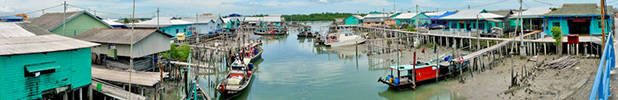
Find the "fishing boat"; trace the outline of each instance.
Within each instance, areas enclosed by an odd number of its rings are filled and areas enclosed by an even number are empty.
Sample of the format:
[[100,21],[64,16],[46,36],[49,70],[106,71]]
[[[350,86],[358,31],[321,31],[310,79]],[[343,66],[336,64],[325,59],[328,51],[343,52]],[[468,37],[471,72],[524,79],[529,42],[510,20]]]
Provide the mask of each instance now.
[[[469,63],[468,61],[458,60],[462,62],[452,62],[449,55],[443,58],[445,59],[436,59],[426,62],[417,61],[413,66],[412,64],[406,65],[401,65],[389,66],[390,74],[384,77],[379,78],[378,81],[383,83],[389,86],[389,88],[400,90],[409,89],[415,89],[417,85],[416,83],[422,82],[426,81],[455,74],[459,71],[464,70],[466,65]],[[458,64],[452,64],[454,63],[460,63]],[[396,74],[393,73],[396,72]]]
[[235,96],[239,94],[249,86],[252,81],[252,78],[254,69],[252,64],[246,63],[246,61],[242,61],[238,60],[231,64],[230,70],[228,74],[217,86],[219,86],[217,88],[218,92],[222,95],[227,97],[231,97]]
[[260,58],[261,58],[262,52],[263,54],[263,50],[260,46],[262,45],[258,44],[254,44],[248,47],[243,49],[243,51],[242,56],[246,58],[244,59],[250,59],[250,62],[253,62]]
[[319,36],[319,33],[317,32],[311,32],[311,27],[309,26],[304,26],[306,27],[299,28],[298,30],[299,34],[298,32],[297,37],[314,37]]
[[347,34],[338,34],[340,35],[335,35],[327,36],[323,44],[327,46],[334,47],[343,46],[354,45],[362,43],[366,41],[367,40],[363,37],[359,35]]
[[272,27],[270,28],[262,28],[255,31],[254,30],[254,34],[259,35],[287,35],[287,28],[282,28]]

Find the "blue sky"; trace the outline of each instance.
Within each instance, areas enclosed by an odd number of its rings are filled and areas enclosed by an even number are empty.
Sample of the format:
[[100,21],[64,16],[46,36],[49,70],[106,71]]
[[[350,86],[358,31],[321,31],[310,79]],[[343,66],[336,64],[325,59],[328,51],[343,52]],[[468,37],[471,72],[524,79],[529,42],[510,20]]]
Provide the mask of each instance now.
[[[237,13],[245,15],[262,14],[302,14],[326,12],[343,12],[354,13],[358,12],[365,13],[371,11],[392,11],[394,7],[399,11],[415,11],[415,5],[419,4],[419,11],[426,11],[445,10],[466,9],[469,4],[474,9],[486,9],[490,10],[501,9],[517,9],[519,6],[518,0],[136,0],[136,17],[150,17],[155,16],[156,7],[161,9],[161,16],[193,16],[197,13],[210,13],[222,15],[233,13]],[[97,15],[105,17],[130,17],[132,0],[65,0],[70,4],[78,7],[69,7],[69,10],[77,10],[90,9],[92,13],[96,9]],[[37,10],[61,4],[64,0],[0,0],[0,16],[21,13],[30,12],[29,15],[36,16],[43,12]],[[524,0],[524,9],[529,8],[546,6],[553,7],[558,7],[564,3],[597,3],[598,5],[599,0]],[[55,12],[62,11],[62,7],[57,7],[50,9],[44,11],[48,12]],[[618,0],[607,0],[607,4],[614,6],[618,4]]]

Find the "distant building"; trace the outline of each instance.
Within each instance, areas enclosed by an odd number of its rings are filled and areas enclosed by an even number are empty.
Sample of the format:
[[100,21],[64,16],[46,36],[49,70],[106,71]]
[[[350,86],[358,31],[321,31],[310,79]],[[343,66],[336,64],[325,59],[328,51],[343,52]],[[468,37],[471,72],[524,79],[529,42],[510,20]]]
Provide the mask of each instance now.
[[[551,9],[548,7],[539,7],[535,8],[530,8],[526,10],[521,12],[521,16],[520,13],[515,13],[511,18],[510,16],[510,21],[511,27],[521,27],[523,23],[523,28],[527,30],[541,30],[543,29],[542,24],[543,26],[543,15],[547,14],[547,13],[551,12]],[[523,20],[523,22],[521,23],[517,20],[521,17]]]
[[403,13],[399,15],[394,17],[393,19],[395,19],[397,25],[414,25],[423,26],[431,24],[431,21],[428,16],[423,13]]
[[479,32],[485,33],[492,32],[490,28],[496,27],[500,27],[504,26],[502,20],[504,16],[491,13],[490,13],[485,10],[461,10],[454,14],[442,17],[439,20],[447,21],[449,29],[452,31],[468,32],[473,31],[481,31]]
[[353,15],[349,17],[348,17],[345,19],[343,20],[345,21],[344,24],[347,25],[358,25],[362,23],[363,17],[359,15]]
[[[77,39],[98,43],[102,44],[99,46],[93,47],[92,50],[93,55],[95,55],[94,59],[95,63],[102,64],[116,68],[125,69],[129,69],[129,61],[130,57],[134,58],[134,65],[133,69],[140,71],[145,70],[149,70],[153,68],[154,58],[156,58],[156,54],[166,51],[170,50],[171,40],[171,35],[162,32],[155,29],[137,29],[133,30],[127,29],[93,29],[76,36]],[[133,45],[133,51],[130,50],[132,43]]]
[[[90,47],[97,46],[98,44],[71,38],[58,35],[49,32],[45,29],[26,23],[0,23],[0,53],[0,100],[30,100],[35,99],[50,100],[61,100],[64,95],[73,94],[80,95],[81,91],[88,91],[88,87],[91,83],[91,51]],[[86,98],[73,98],[76,99],[88,99]],[[87,97],[85,93],[83,97]]]
[[[545,23],[544,32],[548,35],[552,35],[551,29],[554,27],[560,27],[563,35],[574,34],[596,35],[600,35],[602,30],[602,22],[600,21],[601,17],[601,9],[597,5],[592,3],[590,4],[585,3],[583,4],[564,4],[562,7],[548,13],[543,16],[544,25]],[[608,14],[603,16],[607,17],[606,18],[605,25],[606,32],[611,31],[610,25],[613,21],[613,17],[609,17],[612,16]]]
[[[47,13],[37,18],[34,18],[28,19],[32,24],[37,25],[42,28],[46,29],[50,32],[61,35],[71,37],[78,35],[83,32],[96,28],[106,28],[108,29],[113,27],[109,25],[100,19],[90,13],[89,13],[85,11],[77,11],[75,12],[67,12],[65,16],[65,14],[61,12],[51,13]],[[67,23],[63,23],[63,20],[67,21],[65,22]]]
[[396,23],[397,22],[393,19],[392,18],[401,14],[402,13],[396,13],[390,14],[386,13],[374,12],[369,12],[371,13],[363,17],[363,26],[368,26],[372,27],[388,25],[395,25]]
[[192,17],[190,17],[182,18],[182,20],[193,23],[191,26],[193,33],[206,34],[212,34],[222,30],[223,23],[223,19],[221,17],[215,16],[198,16],[198,18]]
[[128,26],[124,24],[117,22],[115,21],[117,20],[111,19],[107,19],[103,20],[103,21],[111,26],[112,26],[112,28],[127,29],[128,29]]
[[431,20],[431,25],[435,26],[439,25],[443,25],[447,27],[448,29],[449,24],[448,26],[448,21],[446,20],[440,20],[440,18],[447,16],[452,15],[458,12],[456,11],[449,11],[442,14],[443,15],[433,16],[434,15],[436,14],[433,14],[432,16],[431,15],[429,19]]
[[181,18],[169,17],[155,17],[150,20],[144,21],[139,23],[135,23],[135,28],[138,29],[155,29],[159,28],[160,31],[172,36],[173,36],[174,39],[179,34],[183,34],[188,37],[192,36],[193,31],[189,27],[194,23],[187,21],[179,19]]

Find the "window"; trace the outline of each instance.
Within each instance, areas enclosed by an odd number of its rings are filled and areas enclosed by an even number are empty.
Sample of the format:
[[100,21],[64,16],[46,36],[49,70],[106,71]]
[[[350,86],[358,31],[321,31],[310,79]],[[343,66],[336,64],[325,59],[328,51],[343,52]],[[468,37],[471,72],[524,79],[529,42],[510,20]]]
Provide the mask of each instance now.
[[598,24],[598,28],[602,28],[602,25],[601,27],[602,23],[603,22],[599,21],[596,23]]
[[176,29],[176,33],[179,33],[179,29]]
[[26,77],[37,77],[42,74],[46,74],[55,72],[57,66],[55,61],[52,61],[48,62],[44,62],[32,64],[25,65],[24,68],[25,69],[24,72],[25,72],[24,75]]
[[183,32],[187,32],[187,31],[186,27],[183,31]]
[[554,22],[553,21],[552,26],[555,26],[560,27],[560,23],[558,22]]

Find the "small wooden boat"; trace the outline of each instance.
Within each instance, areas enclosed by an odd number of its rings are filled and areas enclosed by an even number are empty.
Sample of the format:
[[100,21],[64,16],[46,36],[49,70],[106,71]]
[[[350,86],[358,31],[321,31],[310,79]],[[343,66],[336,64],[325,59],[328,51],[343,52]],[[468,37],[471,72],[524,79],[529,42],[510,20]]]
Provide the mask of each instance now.
[[315,37],[319,36],[319,33],[317,32],[311,33],[313,32],[302,32],[298,34],[297,37]]
[[245,61],[241,61],[237,60],[231,66],[228,75],[226,75],[225,79],[220,82],[217,88],[218,92],[222,95],[227,97],[231,97],[235,96],[239,94],[249,86],[252,81],[254,68],[255,69],[252,64],[245,63]]
[[[424,62],[418,61],[413,65],[412,64],[406,65],[400,65],[390,66],[389,69],[391,70],[390,75],[377,79],[379,80],[377,81],[389,85],[389,88],[400,90],[407,89],[412,89],[416,88],[416,83],[447,76],[450,75],[455,74],[459,71],[465,69],[464,65],[465,67],[469,63],[468,61],[458,62],[449,62],[450,57],[447,56],[447,61],[440,59],[436,59],[428,62]],[[459,65],[455,64],[449,64],[452,63],[460,63]],[[392,73],[395,71],[396,72],[396,76]],[[436,65],[436,63],[437,62],[440,64]],[[465,55],[460,55],[463,56]]]

